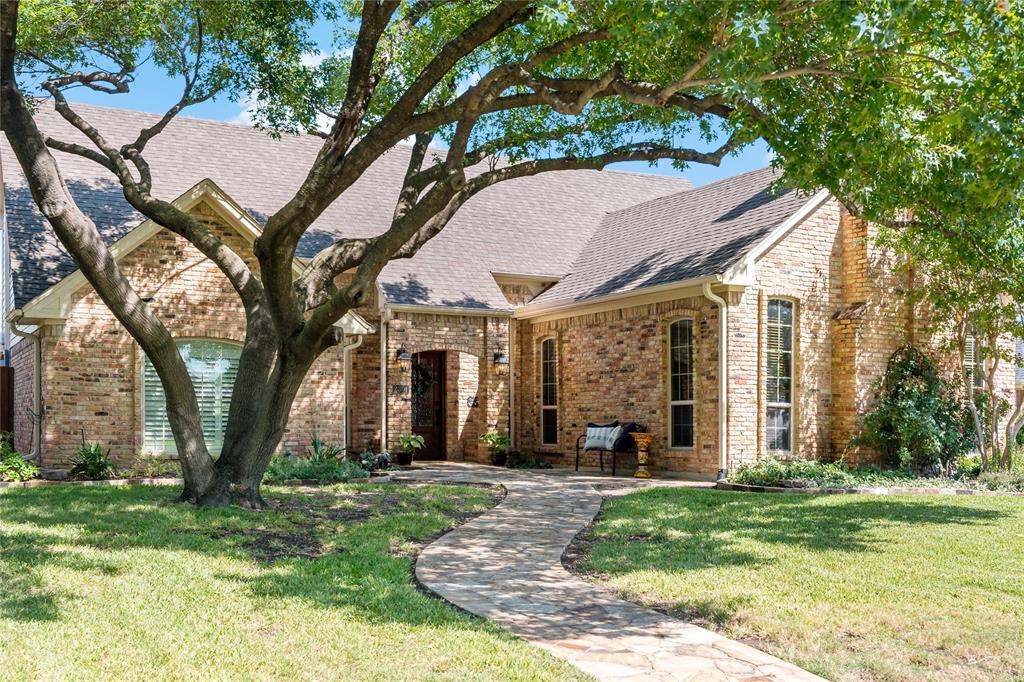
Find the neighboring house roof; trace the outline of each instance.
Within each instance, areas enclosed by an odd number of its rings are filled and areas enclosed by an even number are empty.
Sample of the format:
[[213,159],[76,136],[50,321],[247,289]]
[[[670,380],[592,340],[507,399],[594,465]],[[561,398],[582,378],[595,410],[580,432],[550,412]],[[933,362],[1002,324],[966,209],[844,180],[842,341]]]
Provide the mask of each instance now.
[[577,257],[569,273],[556,284],[531,302],[530,307],[582,302],[631,292],[651,287],[724,273],[743,258],[811,200],[805,193],[774,187],[778,176],[771,168],[765,168],[741,174],[687,191],[656,199],[608,214]]
[[[691,187],[683,178],[613,171],[561,171],[497,184],[470,200],[438,237],[427,244],[413,259],[389,263],[379,281],[388,301],[396,304],[511,310],[490,272],[560,275],[567,271],[606,213]],[[179,117],[147,145],[146,158],[153,170],[155,195],[167,199],[179,196],[206,177],[212,180],[260,224],[294,195],[323,143],[317,136],[293,135],[277,140],[246,125]],[[0,146],[12,258],[14,305],[19,308],[76,269],[35,206],[20,169],[5,139]],[[298,257],[308,258],[340,236],[354,237],[374,235],[388,228],[410,148],[400,145],[383,156],[314,223],[299,244]],[[120,188],[107,169],[80,157],[54,152],[72,195],[109,243],[123,236],[144,219],[125,202]],[[158,115],[75,103],[75,107],[113,143],[125,143],[158,119]],[[55,112],[49,102],[41,102],[35,121],[44,132],[61,140],[86,141]]]

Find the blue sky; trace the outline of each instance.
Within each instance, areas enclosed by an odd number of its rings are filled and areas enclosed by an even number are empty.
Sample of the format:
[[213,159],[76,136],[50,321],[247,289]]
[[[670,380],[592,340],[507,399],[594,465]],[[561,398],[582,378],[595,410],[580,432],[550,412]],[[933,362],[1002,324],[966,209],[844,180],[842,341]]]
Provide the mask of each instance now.
[[[180,98],[181,82],[169,78],[150,65],[144,65],[139,71],[131,92],[112,96],[82,88],[67,91],[68,100],[162,114]],[[610,168],[663,175],[683,175],[696,186],[750,170],[763,167],[770,163],[771,153],[767,145],[760,141],[737,154],[724,159],[720,167],[693,165],[681,172],[674,169],[668,161],[652,166],[644,161],[616,164]],[[190,107],[182,114],[192,117],[235,122],[244,122],[244,104],[223,98]],[[322,53],[333,52],[332,29],[327,23],[321,23],[314,28],[312,35]],[[709,146],[694,135],[692,140],[683,140],[687,144],[700,150],[708,150]]]

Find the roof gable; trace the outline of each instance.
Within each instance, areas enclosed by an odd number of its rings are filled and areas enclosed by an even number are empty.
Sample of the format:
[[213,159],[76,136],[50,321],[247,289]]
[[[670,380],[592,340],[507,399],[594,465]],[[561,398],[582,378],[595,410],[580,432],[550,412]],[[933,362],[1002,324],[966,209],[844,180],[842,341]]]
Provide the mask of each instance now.
[[529,305],[538,306],[579,303],[712,276],[724,273],[744,258],[808,202],[807,195],[792,189],[780,189],[774,186],[778,177],[771,168],[766,168],[738,175],[688,191],[667,196],[611,213],[605,218],[572,266],[572,271],[557,284],[539,296]]
[[[250,243],[254,242],[261,232],[261,226],[217,185],[211,179],[204,179],[171,202],[175,207],[184,212],[189,212],[202,203],[208,206],[231,227]],[[75,294],[89,283],[80,269],[75,269],[51,286],[45,289],[19,309],[18,319],[27,323],[36,323],[48,320],[64,320],[69,315]],[[152,220],[147,219],[133,227],[110,245],[109,249],[115,260],[120,260],[142,245],[164,228]],[[337,324],[349,334],[364,334],[373,332],[373,327],[360,316],[350,311]],[[300,274],[305,267],[299,259],[295,257],[292,266],[294,275]]]

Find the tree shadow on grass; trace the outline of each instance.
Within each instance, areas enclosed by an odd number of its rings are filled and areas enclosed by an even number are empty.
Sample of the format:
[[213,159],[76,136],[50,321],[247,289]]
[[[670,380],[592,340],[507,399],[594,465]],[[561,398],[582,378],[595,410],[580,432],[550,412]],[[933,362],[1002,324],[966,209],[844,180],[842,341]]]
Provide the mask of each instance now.
[[[619,576],[643,570],[682,572],[735,567],[756,568],[784,561],[773,547],[789,547],[814,553],[848,555],[852,566],[861,554],[883,551],[891,533],[912,532],[916,528],[940,526],[967,528],[994,524],[1010,516],[1009,512],[963,504],[964,498],[924,497],[775,495],[701,490],[651,489],[611,501],[605,509],[604,518],[587,541],[593,567],[604,575]],[[672,605],[673,615],[718,626],[731,620],[735,611],[744,605],[742,597],[734,603],[698,598]]]
[[[46,584],[45,572],[55,567],[63,572],[112,576],[128,569],[132,549],[148,549],[238,559],[246,563],[237,573],[214,577],[243,583],[254,597],[297,598],[324,609],[341,609],[368,622],[399,622],[412,625],[429,623],[474,629],[480,627],[465,616],[419,594],[411,579],[411,558],[402,548],[437,534],[452,525],[465,496],[457,492],[443,493],[415,492],[398,488],[343,496],[270,493],[267,498],[278,501],[281,511],[254,512],[238,509],[201,509],[173,501],[177,491],[170,488],[87,488],[53,487],[5,491],[0,501],[0,543],[0,617],[21,621],[59,621],[62,607],[79,596]],[[289,534],[314,537],[323,550],[314,557],[301,554],[271,562],[284,554],[253,552],[253,537],[274,540]],[[252,570],[253,563],[271,566],[271,570]],[[307,551],[311,543],[299,543]]]

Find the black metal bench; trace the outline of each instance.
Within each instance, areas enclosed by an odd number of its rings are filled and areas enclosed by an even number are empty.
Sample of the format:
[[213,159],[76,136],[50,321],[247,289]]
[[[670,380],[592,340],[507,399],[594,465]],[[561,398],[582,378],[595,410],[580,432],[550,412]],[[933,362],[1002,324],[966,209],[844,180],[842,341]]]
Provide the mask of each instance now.
[[633,422],[620,423],[614,422],[610,424],[588,424],[588,428],[593,427],[623,426],[623,432],[616,441],[611,449],[603,448],[585,448],[584,444],[587,437],[587,432],[578,437],[576,444],[576,452],[575,471],[579,470],[581,452],[597,452],[599,456],[599,464],[601,472],[604,472],[603,456],[610,453],[612,462],[612,475],[616,476],[617,458],[618,454],[637,454],[636,443],[630,435],[635,432],[643,432],[644,428]]

